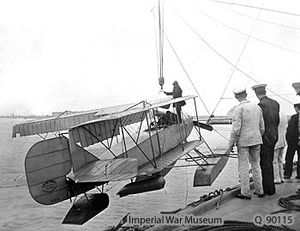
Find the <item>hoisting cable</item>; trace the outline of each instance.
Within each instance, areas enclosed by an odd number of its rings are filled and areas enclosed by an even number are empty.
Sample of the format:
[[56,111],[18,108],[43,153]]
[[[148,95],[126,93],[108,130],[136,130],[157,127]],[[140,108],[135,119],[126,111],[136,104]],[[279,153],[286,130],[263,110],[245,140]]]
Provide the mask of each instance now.
[[[201,41],[215,53],[226,62],[231,65],[231,66],[236,68],[239,72],[253,81],[258,84],[259,84],[259,82],[248,74],[238,67],[235,67],[235,65],[225,57],[213,47],[192,27],[188,24],[186,20],[180,15],[178,11],[173,8],[176,12],[182,21],[186,24],[188,28],[190,28],[195,35],[200,38]],[[273,91],[272,89],[268,88],[267,88],[270,92],[274,94],[278,97],[292,105],[294,104],[288,100],[284,98],[280,95]]]
[[186,69],[180,59],[178,55],[170,41],[167,36],[165,32],[163,30],[163,33],[164,35],[167,40],[167,41],[176,57],[182,68],[184,72],[188,78],[193,87],[202,103],[205,109],[210,116],[210,113],[208,109],[200,95],[192,80],[189,75]]
[[260,10],[256,17],[256,18],[251,28],[246,40],[239,56],[237,60],[231,73],[227,82],[220,98],[216,105],[211,114],[211,116],[214,115],[214,114],[222,99],[226,91],[233,76],[235,72],[236,68],[238,65],[245,51],[249,41],[252,33],[256,25],[258,19],[261,13],[261,10]]
[[158,76],[160,76],[160,68],[159,59],[160,61],[159,54],[158,42],[157,39],[158,41],[157,36],[156,26],[155,19],[154,8],[152,8],[151,11],[153,15],[154,21],[154,25],[155,39],[156,37],[155,41],[156,49],[157,62],[157,66]]
[[163,72],[163,56],[164,40],[163,31],[164,27],[163,14],[163,10],[161,5],[160,0],[158,0],[158,7],[159,25],[159,85],[161,86],[161,90],[163,90],[164,81]]

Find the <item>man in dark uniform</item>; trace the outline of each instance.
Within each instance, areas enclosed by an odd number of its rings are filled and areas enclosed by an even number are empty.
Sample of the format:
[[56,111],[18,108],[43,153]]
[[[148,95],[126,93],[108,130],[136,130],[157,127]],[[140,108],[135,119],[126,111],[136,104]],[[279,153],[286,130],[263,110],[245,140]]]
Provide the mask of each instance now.
[[297,174],[296,178],[300,180],[300,160],[299,162],[300,154],[300,148],[299,144],[300,136],[298,128],[299,124],[300,103],[297,103],[293,105],[297,113],[292,116],[289,121],[286,133],[286,139],[288,146],[285,159],[285,165],[284,178],[286,179],[290,179],[292,175],[292,168],[295,151],[297,151],[298,157],[297,170]]
[[260,101],[259,105],[263,111],[263,115],[265,126],[265,131],[263,135],[262,134],[263,143],[261,147],[260,158],[261,158],[260,162],[262,173],[262,180],[264,193],[267,195],[272,195],[275,193],[274,174],[273,170],[274,148],[276,143],[278,139],[279,112],[280,107],[277,101],[271,99],[266,96],[266,89],[265,91],[266,84],[259,84],[252,87],[257,97]]
[[[163,92],[167,95],[172,95],[174,99],[181,97],[182,97],[182,90],[179,85],[177,81],[174,81],[173,84],[173,91],[171,92],[165,92],[165,91]],[[178,116],[178,122],[180,123],[182,122],[181,115],[181,107],[185,105],[186,104],[185,101],[179,101],[181,102],[174,103],[173,106],[174,107],[176,108],[177,118]]]
[[300,82],[296,82],[292,84],[292,86],[295,90],[297,95],[300,95]]

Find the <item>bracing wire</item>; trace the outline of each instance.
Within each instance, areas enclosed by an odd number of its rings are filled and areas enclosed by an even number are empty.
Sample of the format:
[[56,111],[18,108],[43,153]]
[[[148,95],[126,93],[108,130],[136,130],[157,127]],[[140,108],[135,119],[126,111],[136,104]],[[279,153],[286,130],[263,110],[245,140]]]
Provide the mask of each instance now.
[[[221,58],[226,62],[237,70],[242,74],[256,83],[259,84],[259,82],[254,78],[238,67],[237,67],[228,59],[219,52],[204,39],[189,23],[180,15],[178,11],[173,8],[179,17],[187,26],[205,45]],[[270,92],[274,94],[278,97],[290,104],[294,104],[280,95],[276,93],[276,92],[269,88],[267,88]]]
[[263,8],[251,5],[241,4],[239,3],[227,2],[216,0],[211,0],[218,3],[225,4],[240,6],[250,8],[256,9],[260,9],[262,10],[276,13],[285,14],[287,15],[300,17],[300,14],[296,13],[289,12],[285,11],[275,10],[277,9]]
[[217,130],[214,128],[213,130],[219,135],[225,139],[225,140],[229,141],[229,139],[222,134]]
[[185,171],[186,175],[186,191],[185,200],[185,204],[187,204],[189,191],[189,186],[188,177],[189,179],[188,174],[188,168],[185,168],[186,173]]
[[213,115],[220,103],[225,93],[232,78],[235,72],[236,68],[238,65],[245,51],[249,41],[252,33],[255,27],[260,14],[261,14],[261,11],[259,11],[255,20],[248,35],[244,45],[241,52],[239,56],[231,73],[227,82],[220,98],[212,112],[212,116]]

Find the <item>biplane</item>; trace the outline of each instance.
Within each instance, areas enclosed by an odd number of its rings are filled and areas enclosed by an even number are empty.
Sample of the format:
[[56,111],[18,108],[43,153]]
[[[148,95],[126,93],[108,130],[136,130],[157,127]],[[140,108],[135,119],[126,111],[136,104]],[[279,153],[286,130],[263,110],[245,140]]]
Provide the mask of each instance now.
[[[71,208],[62,222],[66,224],[83,224],[109,206],[109,197],[105,190],[105,186],[111,182],[118,181],[130,181],[117,194],[122,197],[132,194],[147,192],[164,188],[166,182],[164,177],[174,166],[179,158],[185,156],[196,163],[198,167],[195,173],[194,186],[210,185],[222,170],[228,160],[228,155],[215,156],[213,152],[207,157],[196,148],[204,143],[200,131],[200,126],[210,130],[210,125],[204,124],[187,114],[182,113],[182,122],[178,122],[176,112],[172,112],[164,108],[183,100],[190,102],[193,100],[195,109],[197,115],[195,96],[186,96],[175,99],[166,99],[153,103],[142,102],[135,104],[130,104],[65,115],[17,124],[13,128],[13,137],[20,136],[39,135],[42,139],[30,148],[25,158],[25,173],[30,194],[35,201],[43,205],[52,205],[75,197]],[[194,126],[197,132],[197,139],[188,141],[189,137]],[[87,192],[98,187],[100,192],[88,194]],[[197,157],[193,157],[190,152],[196,153]],[[77,196],[83,194],[81,198],[77,200]],[[226,150],[218,150],[224,154]],[[52,138],[46,137],[52,133]],[[209,157],[214,161],[208,162]]]

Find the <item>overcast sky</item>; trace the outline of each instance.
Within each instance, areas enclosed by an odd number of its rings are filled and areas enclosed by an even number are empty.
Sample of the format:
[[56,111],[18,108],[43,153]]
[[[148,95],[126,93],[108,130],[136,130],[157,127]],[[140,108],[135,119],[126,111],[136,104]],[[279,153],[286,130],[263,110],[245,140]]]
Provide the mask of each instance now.
[[[0,0],[0,114],[49,114],[53,111],[77,110],[86,110],[110,106],[119,104],[164,97],[159,91],[158,78],[156,41],[157,25],[156,0],[112,0],[108,1],[58,0],[45,1],[41,0]],[[267,10],[220,3],[209,0],[164,0],[164,13],[165,33],[186,71],[183,70],[167,40],[165,40],[164,59],[165,90],[172,91],[172,81],[178,80],[185,94],[196,94],[192,84],[196,87],[209,112],[213,110],[222,94],[228,79],[233,75],[223,97],[232,98],[232,88],[241,85],[247,86],[250,101],[257,102],[251,89],[255,82],[266,83],[270,89],[293,102],[297,100],[294,90],[291,86],[292,82],[300,81],[300,2],[296,0],[247,0],[232,1],[236,3],[271,9]],[[222,100],[214,114],[225,114],[237,102],[233,99],[226,99]],[[293,113],[293,106],[268,92],[269,96],[278,100],[286,113]],[[208,113],[199,101],[200,114],[207,115]],[[233,69],[229,62],[237,66],[245,74]]]

